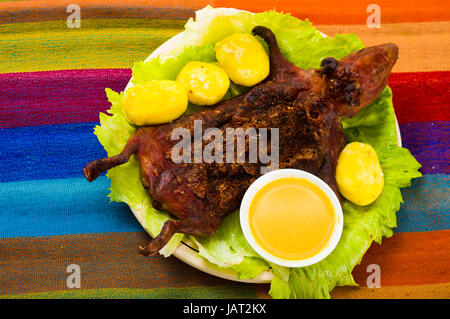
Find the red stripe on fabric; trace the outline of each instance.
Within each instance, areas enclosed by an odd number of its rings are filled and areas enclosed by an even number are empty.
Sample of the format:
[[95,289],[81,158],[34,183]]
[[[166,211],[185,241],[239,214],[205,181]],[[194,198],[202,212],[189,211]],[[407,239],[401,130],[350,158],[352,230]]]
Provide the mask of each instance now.
[[399,123],[414,122],[437,121],[450,121],[450,71],[438,71],[436,72],[393,73],[390,77],[388,83],[392,90],[393,94],[393,103],[396,115]]
[[131,69],[88,69],[84,70],[72,70],[14,73],[0,74],[0,128],[5,128],[57,124],[89,122],[97,122],[99,118],[98,112],[106,112],[110,105],[106,97],[105,88],[110,88],[116,91],[123,91],[131,76]]
[[450,229],[434,231],[420,232],[396,233],[390,238],[384,239],[381,245],[373,243],[363,258],[361,264],[354,268],[353,274],[356,282],[362,286],[367,286],[368,277],[373,274],[376,267],[367,267],[370,265],[378,265],[380,273],[380,281],[381,287],[386,286],[417,285],[444,283],[450,282],[450,244],[449,240],[450,236]]
[[[104,90],[110,88],[116,91],[123,91],[131,76],[131,69],[87,69],[83,70],[73,70],[15,73],[0,74],[0,128],[88,122],[98,122],[98,113],[106,111],[109,107]],[[431,121],[450,121],[450,72],[441,72],[393,73],[388,81],[393,93],[393,103],[399,123]]]

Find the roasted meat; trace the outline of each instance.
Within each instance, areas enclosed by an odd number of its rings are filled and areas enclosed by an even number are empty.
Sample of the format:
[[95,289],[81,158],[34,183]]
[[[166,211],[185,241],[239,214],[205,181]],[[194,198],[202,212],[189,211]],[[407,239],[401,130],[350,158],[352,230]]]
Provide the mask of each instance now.
[[[302,70],[291,63],[281,54],[274,34],[267,28],[260,26],[253,28],[253,33],[263,38],[270,48],[270,74],[265,80],[245,93],[167,124],[138,128],[121,153],[112,157],[93,161],[84,168],[84,174],[89,181],[93,181],[104,171],[127,162],[134,153],[139,162],[142,182],[151,196],[153,206],[168,212],[173,217],[165,223],[160,233],[145,247],[139,249],[143,255],[155,255],[176,232],[198,236],[213,235],[226,215],[237,209],[246,190],[252,182],[262,174],[267,163],[259,159],[249,160],[250,136],[246,136],[244,148],[235,147],[236,136],[226,134],[229,128],[278,129],[278,143],[272,144],[273,136],[267,136],[266,154],[278,151],[278,168],[293,168],[302,169],[318,176],[328,183],[339,197],[335,177],[335,170],[338,156],[345,143],[340,117],[351,117],[373,102],[386,85],[388,77],[397,58],[399,48],[394,44],[385,44],[367,48],[351,54],[338,61],[331,57],[323,59],[319,69]],[[184,129],[194,138],[197,123],[201,123],[201,133],[208,133],[208,129],[215,128],[223,133],[224,139],[215,141],[224,148],[231,138],[236,157],[230,162],[224,155],[214,153],[215,162],[195,159],[194,148],[199,147],[193,139],[189,139],[190,161],[178,162],[173,160],[172,151],[179,141],[172,136],[174,129]],[[207,134],[200,143],[204,147],[215,140]],[[246,161],[238,161],[239,155],[245,155]]]

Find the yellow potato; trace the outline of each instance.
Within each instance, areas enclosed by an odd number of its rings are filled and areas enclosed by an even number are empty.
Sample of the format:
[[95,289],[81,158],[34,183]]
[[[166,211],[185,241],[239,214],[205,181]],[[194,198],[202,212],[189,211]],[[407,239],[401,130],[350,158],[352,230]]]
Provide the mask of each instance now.
[[186,88],[189,101],[198,105],[213,105],[220,101],[224,96],[228,90],[230,83],[230,81],[224,69],[217,65],[209,63],[192,61],[187,63],[178,74],[176,80]]
[[253,36],[249,34],[234,33],[215,44],[216,57],[219,63],[225,70],[232,81],[245,86],[252,86],[262,81],[269,75],[270,67],[269,58],[261,43]]
[[375,150],[370,145],[357,142],[352,142],[345,147],[340,154],[338,159],[336,171],[336,179],[339,191],[342,195],[350,201],[358,205],[364,206],[373,203],[382,192],[384,185],[384,178],[380,163]]
[[175,81],[165,80],[154,80],[133,86],[127,90],[123,98],[122,103],[124,113],[127,120],[132,124],[140,126],[160,124],[170,122],[176,119],[184,113],[188,104],[188,99],[186,89],[179,83]]

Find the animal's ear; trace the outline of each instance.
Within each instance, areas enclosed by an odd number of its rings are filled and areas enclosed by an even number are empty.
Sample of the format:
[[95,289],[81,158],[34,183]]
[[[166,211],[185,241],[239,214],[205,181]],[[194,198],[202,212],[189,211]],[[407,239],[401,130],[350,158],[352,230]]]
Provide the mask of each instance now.
[[285,80],[291,78],[297,74],[300,69],[286,59],[282,54],[279,48],[276,38],[274,34],[271,30],[266,27],[262,26],[257,26],[253,28],[252,33],[259,36],[263,38],[267,44],[269,48],[270,68],[270,73],[266,80]]
[[324,58],[321,62],[321,66],[320,75],[323,76],[331,77],[336,71],[339,63],[337,60],[332,57],[327,57],[329,58]]
[[337,60],[331,57],[329,57],[322,60],[321,63],[320,75],[327,78],[327,87],[328,95],[335,99],[339,103],[344,103],[351,107],[355,107],[360,106],[361,88],[354,69],[349,65],[344,64]]

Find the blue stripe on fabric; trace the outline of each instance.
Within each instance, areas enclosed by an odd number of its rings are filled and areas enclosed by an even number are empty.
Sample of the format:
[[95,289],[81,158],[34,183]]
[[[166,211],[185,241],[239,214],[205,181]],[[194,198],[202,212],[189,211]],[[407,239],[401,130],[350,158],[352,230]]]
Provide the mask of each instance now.
[[417,232],[450,229],[450,176],[443,174],[437,174],[435,175],[424,175],[420,178],[413,179],[410,187],[402,189],[402,193],[404,201],[400,209],[397,213],[397,228],[394,229],[394,232]]
[[0,146],[2,159],[0,163],[0,182],[29,180],[52,179],[84,176],[82,170],[87,163],[93,160],[105,157],[106,153],[93,132],[96,123],[80,123],[76,124],[54,125],[0,129]]
[[[123,203],[110,202],[108,196],[110,184],[106,177],[102,176],[92,184],[81,178],[74,178],[0,183],[0,237],[46,236],[85,233],[143,231],[129,208]],[[397,227],[394,232],[408,232],[442,230],[450,228],[449,198],[450,192],[449,175],[426,175],[413,181],[412,186],[402,191],[405,202],[397,214]]]
[[[72,124],[41,126],[0,129],[0,147],[2,159],[0,163],[0,182],[78,177],[83,176],[82,169],[89,162],[107,155],[93,133],[93,128],[98,123],[79,123]],[[400,125],[404,147],[408,148],[422,165],[421,171],[426,174],[450,174],[450,128],[448,122],[426,122],[422,123],[408,123]]]
[[83,178],[74,178],[0,183],[0,237],[46,236],[85,233],[120,232],[139,231],[143,230],[126,204],[122,203],[111,202],[107,196],[109,192],[110,182],[104,175],[91,184]]
[[421,172],[425,174],[450,174],[450,122],[444,121],[435,121],[429,122],[406,123],[400,124],[400,128],[403,147],[409,149],[418,162],[422,164]]

